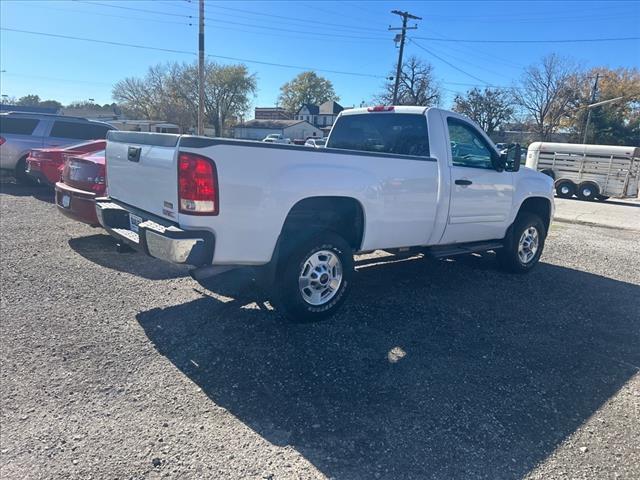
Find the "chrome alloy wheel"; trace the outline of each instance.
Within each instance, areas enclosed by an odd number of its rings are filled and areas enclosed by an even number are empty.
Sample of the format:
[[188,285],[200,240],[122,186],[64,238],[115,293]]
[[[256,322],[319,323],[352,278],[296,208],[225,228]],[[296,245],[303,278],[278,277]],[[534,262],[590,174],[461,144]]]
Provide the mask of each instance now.
[[537,229],[533,226],[529,226],[521,235],[518,246],[518,254],[520,261],[524,264],[529,263],[535,256],[539,247],[539,234]]
[[299,290],[304,300],[309,304],[315,306],[320,306],[325,304],[331,300],[337,293],[342,283],[343,278],[342,265],[338,256],[333,252],[326,250],[321,250],[314,253],[304,261],[299,277]]
[[567,195],[569,194],[571,190],[570,190],[569,186],[565,185],[562,185],[560,188],[560,190],[563,195]]

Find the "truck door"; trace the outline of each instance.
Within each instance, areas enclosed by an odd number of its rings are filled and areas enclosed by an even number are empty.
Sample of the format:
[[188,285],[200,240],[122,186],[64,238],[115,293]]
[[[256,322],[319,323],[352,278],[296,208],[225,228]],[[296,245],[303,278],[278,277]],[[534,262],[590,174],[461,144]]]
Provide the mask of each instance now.
[[495,169],[492,159],[496,156],[497,152],[486,135],[470,123],[456,116],[447,116],[446,123],[450,146],[449,153],[450,179],[451,183],[449,213],[446,227],[441,244],[497,239],[504,237],[512,206],[513,188],[512,173],[504,171],[500,172]]

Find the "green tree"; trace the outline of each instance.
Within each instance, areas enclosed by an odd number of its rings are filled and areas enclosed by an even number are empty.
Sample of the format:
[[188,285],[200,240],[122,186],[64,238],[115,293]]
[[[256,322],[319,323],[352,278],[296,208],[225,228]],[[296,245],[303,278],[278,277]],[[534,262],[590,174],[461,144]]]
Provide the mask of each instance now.
[[38,106],[40,103],[40,98],[38,95],[30,94],[19,98],[16,103],[17,105],[22,106]]
[[300,74],[290,81],[283,84],[280,88],[279,103],[285,110],[291,114],[295,114],[305,104],[311,104],[318,105],[330,100],[339,101],[340,98],[336,95],[332,82],[325,78],[318,75],[312,71],[308,71]]
[[571,141],[582,144],[588,109],[585,107],[591,103],[591,92],[596,74],[599,78],[596,102],[622,97],[623,99],[614,103],[593,108],[591,116],[587,142],[595,144],[640,146],[640,70],[636,68],[620,68],[613,70],[603,67],[596,67],[580,75],[577,83],[578,87],[578,97],[573,106],[572,115],[566,125],[571,133]]
[[454,101],[453,110],[467,116],[477,123],[489,135],[501,127],[501,125],[510,120],[514,112],[509,94],[503,90],[487,88],[482,91],[477,88],[473,88],[464,95],[456,95]]

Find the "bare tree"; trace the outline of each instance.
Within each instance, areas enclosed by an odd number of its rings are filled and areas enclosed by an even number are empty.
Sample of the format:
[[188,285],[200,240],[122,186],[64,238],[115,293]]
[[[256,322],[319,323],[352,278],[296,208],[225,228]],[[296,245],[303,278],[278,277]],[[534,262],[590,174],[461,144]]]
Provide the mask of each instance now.
[[514,102],[523,109],[534,119],[536,132],[541,140],[546,140],[555,132],[562,122],[569,114],[570,106],[577,96],[576,83],[576,68],[568,61],[554,54],[550,54],[542,59],[540,65],[532,65],[526,69],[519,87],[514,90]]
[[[396,104],[401,105],[436,106],[440,103],[441,93],[434,77],[432,65],[423,61],[415,56],[411,56],[403,63],[399,85]],[[374,101],[383,104],[391,104],[393,101],[394,81],[390,80],[385,83],[383,91]],[[390,74],[395,76],[395,70]]]
[[456,95],[454,102],[453,110],[467,116],[477,123],[487,134],[491,134],[496,130],[504,123],[510,120],[514,112],[511,102],[510,96],[503,90],[487,88],[482,91],[477,88],[467,91],[466,96]]
[[[145,118],[154,119],[161,119],[173,122],[184,128],[189,128],[195,125],[197,116],[198,93],[197,82],[197,68],[195,64],[179,63],[152,66],[143,79],[127,78],[114,85],[113,96],[127,110]],[[220,65],[209,61],[205,66],[205,115],[209,123],[213,128],[216,136],[221,136],[231,118],[243,114],[249,107],[257,87],[256,76],[249,73],[245,65]]]

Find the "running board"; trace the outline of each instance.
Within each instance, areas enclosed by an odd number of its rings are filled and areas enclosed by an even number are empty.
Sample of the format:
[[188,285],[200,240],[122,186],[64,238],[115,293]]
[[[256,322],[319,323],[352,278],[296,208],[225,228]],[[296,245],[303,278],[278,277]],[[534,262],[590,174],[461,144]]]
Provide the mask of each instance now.
[[434,258],[445,258],[460,255],[483,252],[503,248],[503,243],[499,241],[490,241],[486,242],[476,242],[460,244],[455,244],[429,247],[424,250],[426,254]]

